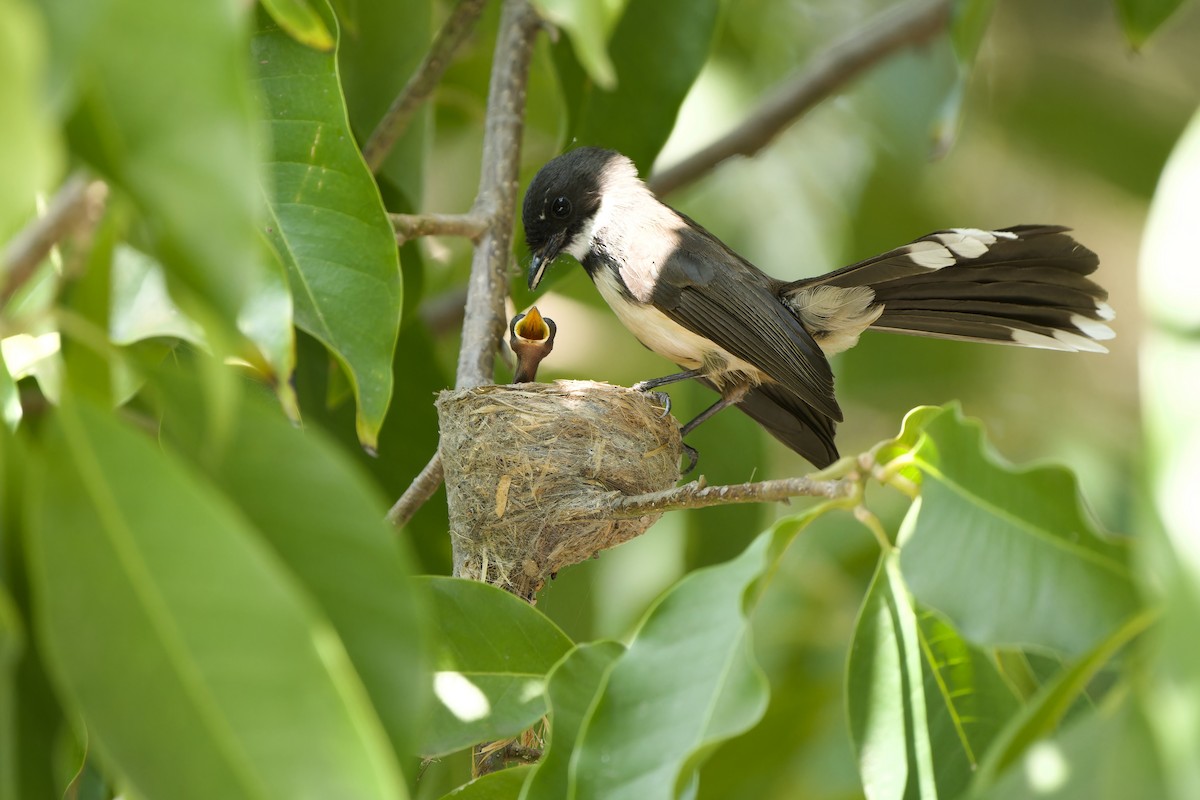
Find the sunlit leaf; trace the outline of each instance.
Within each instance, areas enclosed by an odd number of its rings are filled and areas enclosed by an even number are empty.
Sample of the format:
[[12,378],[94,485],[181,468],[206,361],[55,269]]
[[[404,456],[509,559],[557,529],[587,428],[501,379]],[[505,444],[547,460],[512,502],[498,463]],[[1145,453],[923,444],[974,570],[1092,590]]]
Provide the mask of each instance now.
[[546,712],[545,679],[558,660],[573,647],[571,641],[543,614],[508,592],[476,581],[447,578],[423,578],[419,582],[428,599],[433,629],[440,631],[439,650],[434,656],[434,707],[431,720],[420,733],[420,753],[427,755],[443,755],[485,740],[514,735],[533,725]]
[[267,232],[286,267],[294,299],[297,325],[323,342],[342,363],[355,389],[358,402],[357,432],[363,445],[373,450],[392,394],[391,362],[399,324],[401,301],[400,273],[394,237],[376,186],[353,140],[338,80],[336,55],[318,53],[292,40],[265,13],[259,12],[252,51],[273,151],[267,166],[267,191],[272,218]]
[[1145,630],[1152,618],[1151,614],[1143,613],[1134,617],[1099,644],[1095,648],[1047,683],[1005,727],[1000,733],[975,777],[973,785],[977,788],[987,787],[995,780],[997,775],[1031,750],[1037,741],[1051,735],[1092,678],[1134,637]]
[[1164,779],[1148,721],[1127,698],[1115,711],[1102,708],[1089,713],[1069,726],[1056,738],[1035,744],[993,787],[970,795],[971,800],[1010,800],[1014,798],[1037,798],[1041,800],[1126,800],[1130,798],[1186,798],[1194,795],[1195,784],[1187,785],[1181,793],[1172,796]]
[[934,762],[922,670],[922,655],[916,614],[902,579],[897,558],[890,554],[881,559],[859,616],[847,669],[847,699],[851,733],[857,752],[864,791],[869,800],[899,800],[910,796],[937,797]]
[[568,140],[581,145],[596,145],[616,149],[634,160],[645,177],[673,129],[678,111],[707,58],[715,27],[719,3],[714,0],[630,0],[611,37],[610,48],[618,83],[610,90],[572,66],[569,55],[560,51],[556,56],[571,117]]
[[1126,37],[1135,48],[1140,48],[1150,37],[1182,4],[1184,0],[1115,0],[1118,13]]
[[86,727],[93,743],[133,793],[143,797],[225,797],[302,796],[402,798],[406,793],[398,765],[341,642],[241,516],[211,487],[146,436],[80,401],[68,402],[48,421],[44,460],[31,483],[27,546],[40,642],[50,670]]
[[305,0],[262,0],[263,6],[275,22],[297,41],[320,51],[328,51],[334,48],[336,41],[319,13]]
[[963,419],[955,406],[927,422],[912,458],[923,474],[921,494],[907,516],[900,535],[900,563],[907,584],[920,603],[942,612],[965,638],[977,644],[1031,646],[1074,654],[1084,653],[1127,620],[1140,605],[1127,568],[1127,550],[1122,544],[1104,539],[1081,504],[1074,475],[1060,467],[1013,468],[988,450],[979,423]]
[[284,280],[266,257],[259,231],[263,208],[258,178],[260,145],[254,127],[254,104],[248,82],[243,21],[228,3],[160,3],[153,0],[95,0],[84,10],[69,0],[44,2],[59,70],[68,75],[77,104],[67,132],[74,151],[130,197],[143,217],[151,252],[166,268],[173,297],[190,309],[194,304],[220,342],[236,329],[256,343],[258,353],[238,353],[283,384],[292,372],[291,307]]
[[606,0],[534,0],[534,4],[543,17],[567,32],[576,57],[587,73],[590,80],[605,89],[612,89],[617,81],[616,72],[608,52],[608,39],[617,17]]
[[112,305],[109,316],[109,336],[115,344],[125,345],[155,337],[173,337],[199,344],[203,343],[203,332],[201,327],[182,312],[169,295],[163,267],[151,257],[126,244],[121,244],[114,251],[112,269]]

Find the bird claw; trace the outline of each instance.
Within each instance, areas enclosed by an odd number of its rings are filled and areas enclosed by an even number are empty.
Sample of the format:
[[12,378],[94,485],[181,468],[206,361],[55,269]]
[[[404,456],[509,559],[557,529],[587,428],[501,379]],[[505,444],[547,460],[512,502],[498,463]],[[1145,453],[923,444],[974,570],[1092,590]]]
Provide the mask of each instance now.
[[655,384],[651,381],[644,381],[633,385],[631,388],[636,391],[644,393],[656,401],[663,409],[660,418],[664,418],[671,413],[671,396],[665,392],[659,391],[653,391]]
[[687,458],[687,466],[680,472],[681,476],[687,475],[695,469],[698,462],[698,451],[685,443],[681,443],[683,453]]

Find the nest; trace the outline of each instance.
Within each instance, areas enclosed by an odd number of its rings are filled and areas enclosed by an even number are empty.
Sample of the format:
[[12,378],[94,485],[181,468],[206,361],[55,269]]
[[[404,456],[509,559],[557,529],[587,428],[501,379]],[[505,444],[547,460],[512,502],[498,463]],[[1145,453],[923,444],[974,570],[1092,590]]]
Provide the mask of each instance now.
[[441,433],[440,451],[444,468],[456,574],[501,586],[533,603],[537,590],[558,570],[642,534],[661,514],[616,520],[604,514],[617,496],[662,491],[678,482],[681,442],[677,423],[652,398],[634,390],[590,381],[559,381],[552,384],[494,385],[441,393],[437,401]]

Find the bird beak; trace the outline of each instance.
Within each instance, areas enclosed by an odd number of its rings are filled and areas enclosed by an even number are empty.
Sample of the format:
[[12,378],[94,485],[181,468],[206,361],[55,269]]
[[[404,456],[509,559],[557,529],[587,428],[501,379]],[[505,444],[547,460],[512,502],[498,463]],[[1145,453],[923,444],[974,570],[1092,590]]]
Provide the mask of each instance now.
[[541,342],[550,338],[550,329],[546,322],[539,312],[536,306],[530,308],[529,312],[522,316],[514,322],[513,332],[522,339]]
[[531,291],[535,290],[540,283],[548,266],[555,260],[560,253],[565,242],[565,232],[559,232],[550,237],[543,247],[533,253],[528,276],[528,286]]

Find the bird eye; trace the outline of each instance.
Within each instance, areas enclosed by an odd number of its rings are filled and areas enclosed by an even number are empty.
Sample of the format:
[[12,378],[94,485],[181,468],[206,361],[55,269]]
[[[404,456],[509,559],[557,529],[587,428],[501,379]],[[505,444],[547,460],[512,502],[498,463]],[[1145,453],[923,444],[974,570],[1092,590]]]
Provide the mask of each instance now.
[[551,203],[551,212],[554,217],[560,219],[564,219],[568,217],[572,210],[572,204],[565,196],[559,196]]

